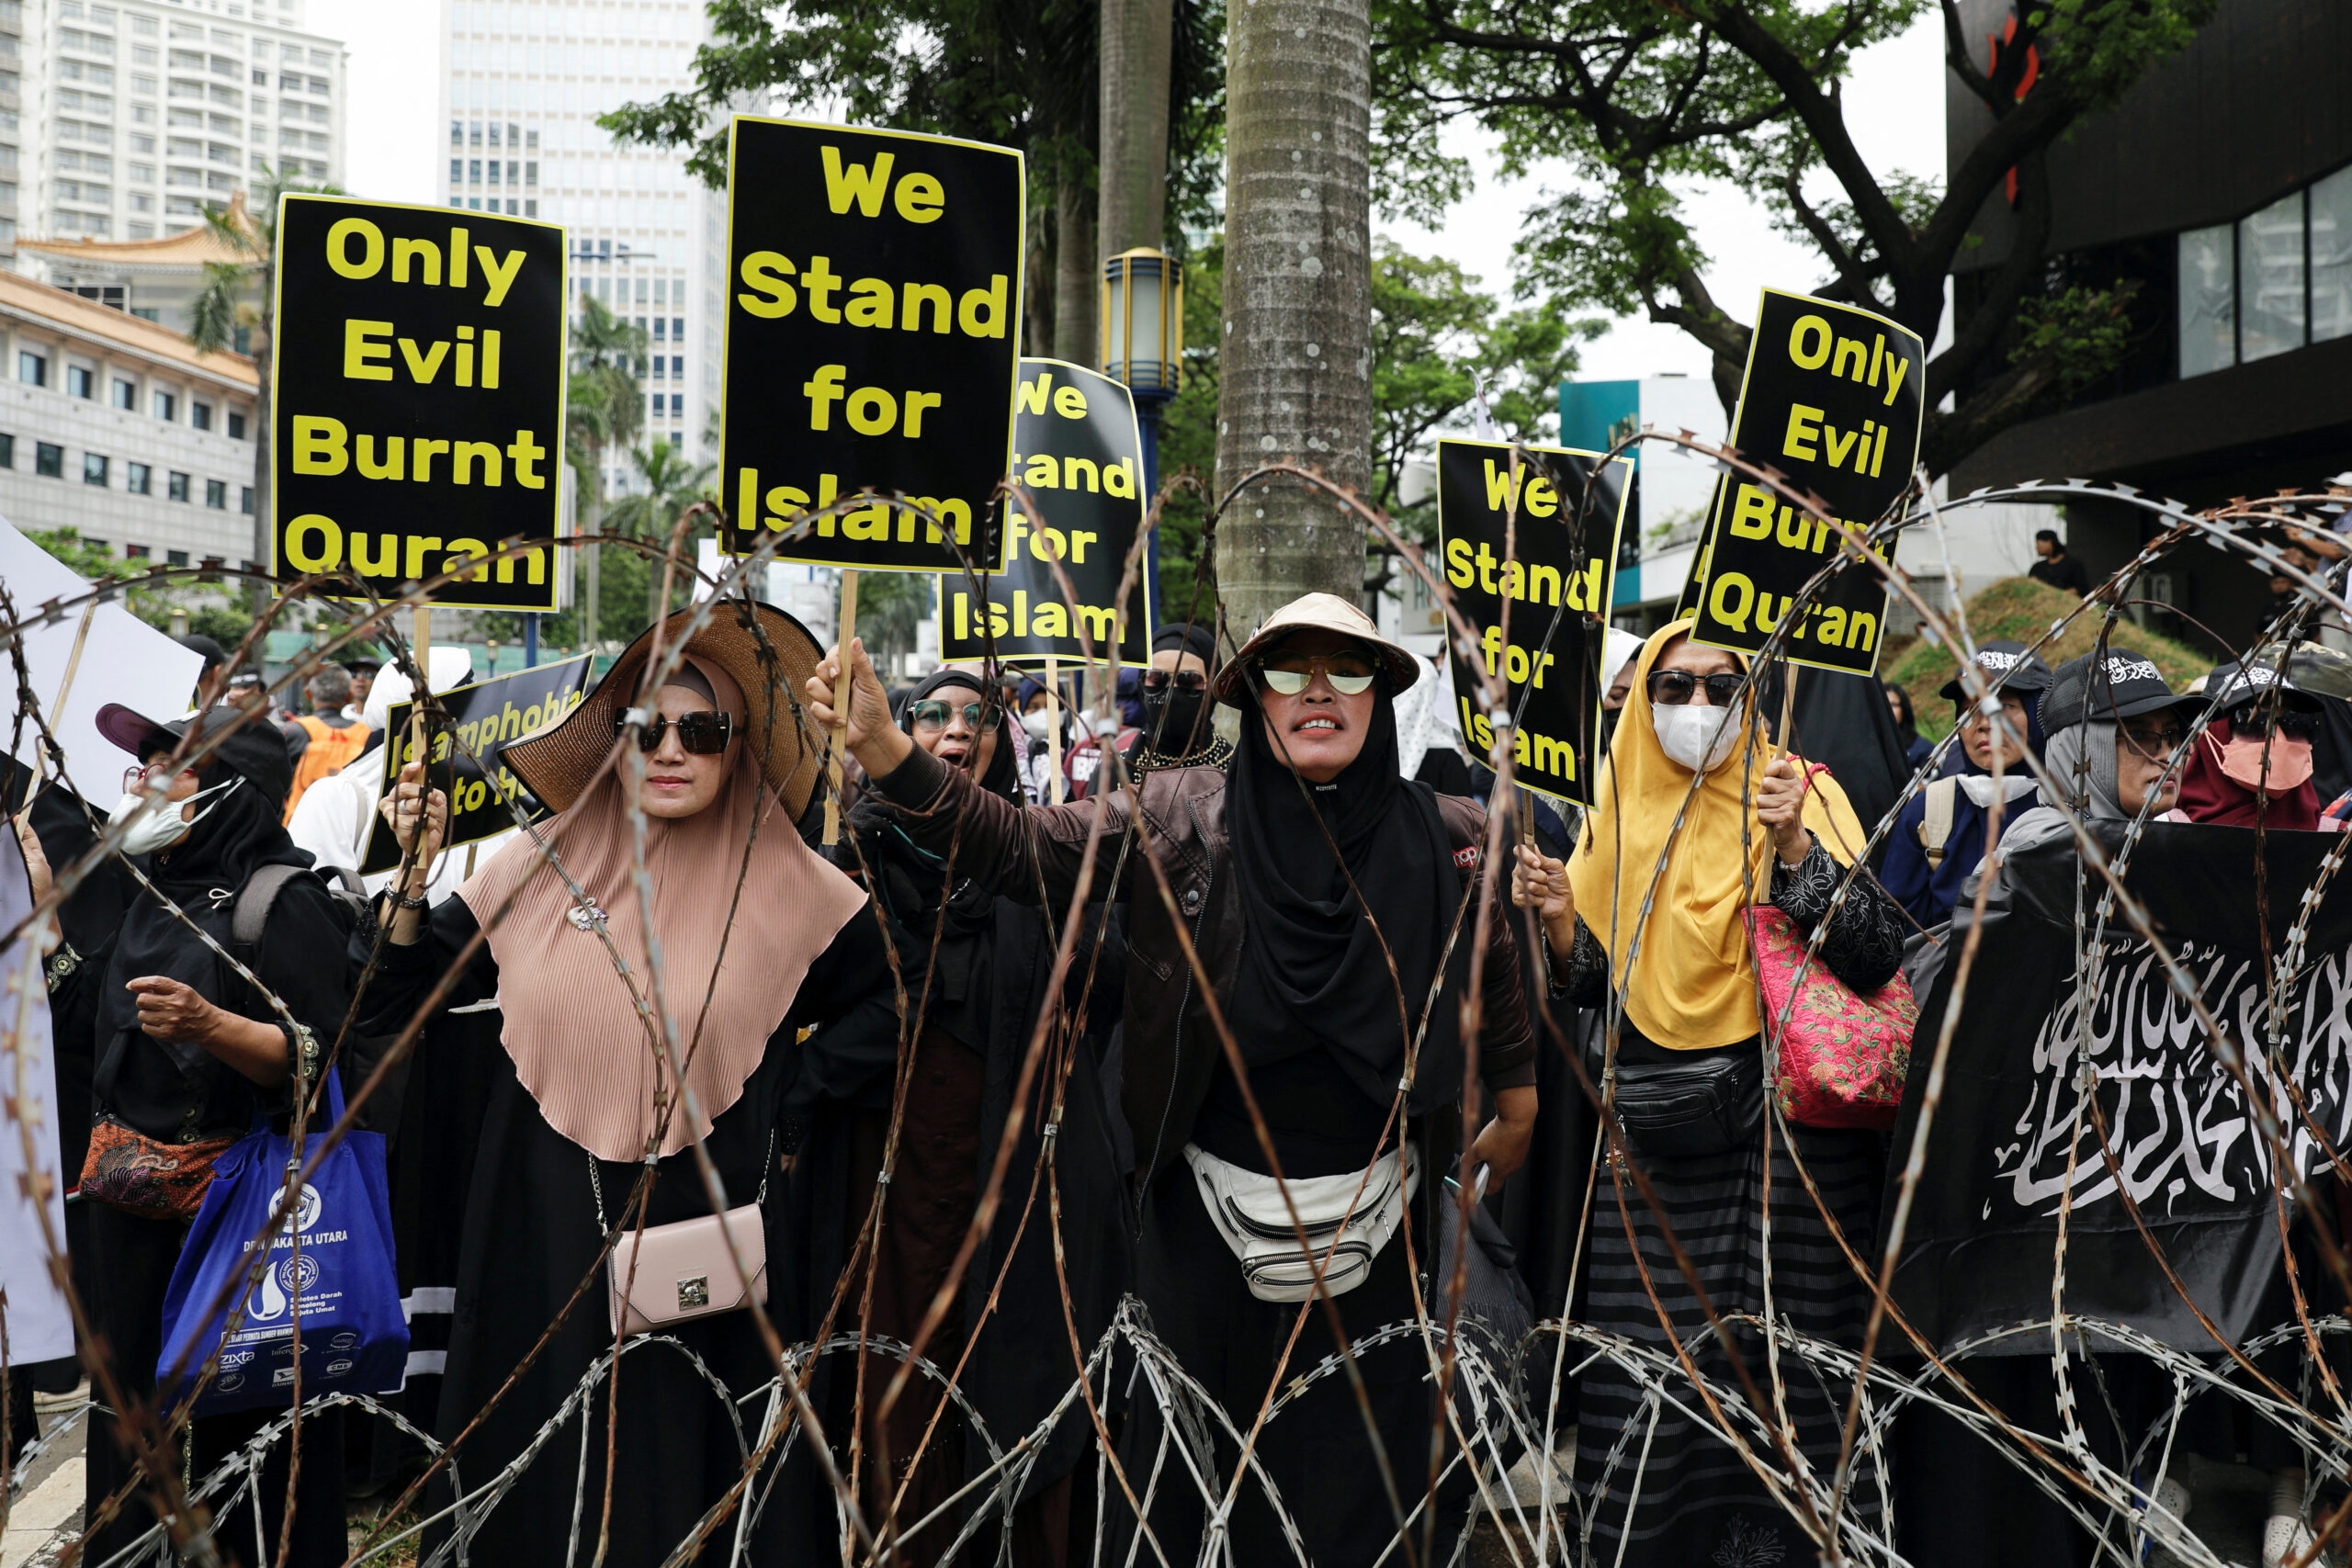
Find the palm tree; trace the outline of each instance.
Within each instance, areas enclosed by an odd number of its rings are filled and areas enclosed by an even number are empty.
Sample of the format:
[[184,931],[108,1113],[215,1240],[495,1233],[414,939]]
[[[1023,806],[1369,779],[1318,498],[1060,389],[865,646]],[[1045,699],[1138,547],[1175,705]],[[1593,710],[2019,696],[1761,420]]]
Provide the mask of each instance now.
[[[605,516],[605,530],[665,545],[680,515],[698,502],[717,500],[711,481],[715,465],[695,463],[668,441],[657,440],[650,446],[632,448],[628,456],[634,473],[629,493],[616,500]],[[639,557],[647,570],[646,616],[648,624],[667,613],[672,604],[654,603],[661,595],[662,563]],[[673,585],[675,594],[691,594],[691,581],[682,571]],[[684,543],[690,546],[705,530],[697,527],[687,534]]]
[[[258,216],[249,209],[241,191],[226,206],[208,205],[203,222],[215,240],[240,260],[205,263],[206,285],[190,310],[188,339],[199,352],[240,351],[250,354],[257,367],[254,446],[254,560],[266,563],[272,557],[271,449],[273,395],[270,352],[274,326],[276,230],[280,195],[289,192],[342,195],[336,186],[295,184],[274,173],[255,192],[262,204]],[[256,581],[249,592],[254,615],[266,609],[269,589]],[[239,328],[248,329],[246,343],[238,344]]]
[[[1329,479],[1364,491],[1371,479],[1372,400],[1369,198],[1370,19],[1368,0],[1262,0],[1227,9],[1227,209],[1216,485],[1219,494],[1263,462],[1283,458],[1319,468]],[[1237,639],[1248,637],[1274,608],[1310,590],[1358,600],[1364,577],[1364,525],[1325,494],[1293,480],[1253,486],[1248,506],[1234,506],[1218,527],[1216,581]]]
[[[567,403],[566,457],[574,472],[582,506],[582,533],[603,532],[603,459],[609,451],[632,447],[642,428],[645,413],[640,376],[649,342],[647,333],[590,296],[582,296],[580,315],[571,328],[572,364]],[[601,638],[597,547],[588,545],[583,570],[582,626],[591,644]]]

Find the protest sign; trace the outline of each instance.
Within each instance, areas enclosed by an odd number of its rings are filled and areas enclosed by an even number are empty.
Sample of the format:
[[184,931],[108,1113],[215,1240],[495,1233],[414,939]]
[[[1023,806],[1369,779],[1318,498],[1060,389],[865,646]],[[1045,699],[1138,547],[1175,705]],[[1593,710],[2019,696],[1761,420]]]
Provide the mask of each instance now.
[[1508,681],[1516,783],[1555,799],[1589,805],[1597,768],[1602,643],[1614,587],[1614,571],[1634,462],[1596,453],[1448,438],[1438,443],[1439,549],[1453,604],[1478,637],[1479,663],[1466,664],[1448,637],[1453,693],[1469,748],[1483,758],[1496,743],[1482,683],[1493,672]]
[[[972,579],[957,574],[940,578],[941,657],[947,662],[981,660],[992,649],[1001,660],[1114,657],[1124,664],[1149,664],[1151,631],[1140,571],[1121,611],[1116,593],[1132,544],[1145,519],[1141,438],[1130,394],[1123,383],[1057,360],[1023,357],[1020,365],[1012,478],[1030,497],[1035,521],[1008,500],[1001,525],[1007,554],[1002,574]],[[1053,568],[1057,559],[1072,591],[1066,596]]]
[[[520,780],[498,760],[498,749],[578,707],[589,684],[588,657],[533,667],[439,694],[450,724],[435,732],[427,758],[435,786],[447,791],[450,824],[444,847],[453,848],[487,840],[515,826],[509,801],[520,805],[526,818],[536,819],[544,810]],[[401,769],[416,757],[416,739],[411,724],[415,704],[405,702],[390,709],[383,763],[384,798],[389,798]],[[396,867],[401,856],[387,825],[379,818],[373,823],[361,873],[369,875]]]
[[[563,229],[537,220],[291,193],[281,198],[277,240],[274,377],[273,571],[280,576],[350,570],[383,597],[517,541],[553,540],[559,525],[566,380],[566,291]],[[517,610],[556,609],[558,569],[552,546],[479,567],[430,595],[436,604]]]
[[[2132,1325],[2192,1354],[2211,1354],[2214,1343],[2170,1284],[2123,1204],[2095,1121],[2076,1105],[2085,1066],[2097,1072],[2096,1103],[2132,1201],[2191,1296],[2233,1342],[2267,1324],[2255,1321],[2279,1252],[2274,1195],[2284,1176],[2242,1088],[2149,946],[2117,918],[2093,978],[2086,1021],[2075,980],[2077,854],[2071,836],[2011,849],[1988,902],[1894,1288],[1895,1302],[1923,1335],[1944,1349],[1989,1330],[2050,1314],[2053,1254],[2065,1205],[2067,1311]],[[2201,1002],[2245,1055],[2256,1091],[2286,1128],[2288,1158],[2306,1175],[2329,1163],[2314,1126],[2340,1149],[2352,1135],[2352,897],[2321,874],[2326,836],[2156,822],[2133,854],[2126,882],[2194,983]],[[2301,965],[2285,986],[2278,1067],[2265,1057],[2268,1024],[2258,890],[2267,886],[2272,940],[2281,942],[2315,880],[2324,886]],[[1971,906],[1963,903],[1924,1001],[1895,1149],[1910,1148]],[[2112,863],[2127,824],[2095,823]],[[2047,1357],[2044,1334],[2011,1349]],[[2279,1067],[2300,1094],[2309,1122],[2286,1094]]]
[[[110,703],[164,719],[190,708],[203,659],[117,604],[81,603],[47,624],[34,614],[47,602],[78,598],[91,592],[91,584],[6,521],[0,519],[0,581],[13,600],[30,693],[64,753],[67,777],[78,795],[103,809],[114,804],[125,769],[145,761],[120,750],[96,728],[97,711]],[[28,768],[47,768],[39,729],[28,721],[15,729],[15,759]]]
[[[1795,492],[1820,496],[1829,514],[1860,530],[1872,525],[1910,483],[1924,415],[1925,346],[1917,334],[1872,311],[1768,288],[1763,291],[1729,443],[1749,459],[1781,471]],[[1798,592],[1844,545],[1839,530],[1805,513],[1766,485],[1734,473],[1721,488],[1702,552],[1705,574],[1694,641],[1745,653],[1757,652],[1779,626]],[[1885,586],[1873,570],[1849,570],[1839,574],[1810,605],[1784,645],[1793,663],[1859,673],[1875,671]]]
[[[5,1344],[14,1377],[33,1362],[70,1356],[75,1349],[73,1322],[59,1280],[50,1272],[51,1244],[65,1247],[64,1175],[61,1168],[59,1134],[72,1124],[60,1112],[52,1022],[37,933],[26,928],[34,902],[24,852],[13,832],[0,849],[0,929],[16,933],[0,950],[0,975],[6,975],[6,1023],[0,1030],[0,1083],[7,1086],[0,1134],[0,1344]],[[43,1135],[20,1137],[15,1120]]]
[[998,565],[990,500],[1007,468],[1020,324],[1025,192],[1023,157],[1015,150],[944,137],[737,116],[730,126],[729,274],[720,490],[732,513],[729,548],[744,554],[802,513],[865,490],[903,495],[938,522],[883,500],[819,522],[780,550],[780,558],[842,567],[945,571],[960,566],[940,523],[978,565]]

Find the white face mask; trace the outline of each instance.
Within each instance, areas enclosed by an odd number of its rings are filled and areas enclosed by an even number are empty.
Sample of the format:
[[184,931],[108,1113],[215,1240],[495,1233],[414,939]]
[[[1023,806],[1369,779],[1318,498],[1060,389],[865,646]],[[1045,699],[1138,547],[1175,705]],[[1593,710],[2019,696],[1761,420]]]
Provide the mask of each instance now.
[[1034,738],[1043,739],[1050,735],[1052,725],[1052,714],[1049,709],[1041,708],[1021,715],[1021,723],[1025,731]]
[[110,828],[130,820],[132,824],[118,847],[126,857],[151,854],[172,847],[186,838],[194,826],[218,805],[218,799],[203,807],[192,818],[183,818],[183,808],[235,788],[243,780],[234,777],[182,801],[160,800],[143,792],[126,792],[109,816]]
[[1722,708],[1692,703],[1679,705],[1652,705],[1654,729],[1666,757],[1695,773],[1709,773],[1723,765],[1736,750],[1745,730],[1738,707]]

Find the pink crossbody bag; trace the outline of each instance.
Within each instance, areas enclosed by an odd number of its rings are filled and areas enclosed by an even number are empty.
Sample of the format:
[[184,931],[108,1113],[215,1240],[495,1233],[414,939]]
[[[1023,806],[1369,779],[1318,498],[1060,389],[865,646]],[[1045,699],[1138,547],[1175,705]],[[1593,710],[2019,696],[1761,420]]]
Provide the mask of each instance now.
[[[761,1186],[752,1202],[714,1214],[621,1233],[607,1260],[609,1322],[615,1335],[653,1332],[675,1324],[763,1304],[767,1298],[767,1262],[763,1204],[775,1152],[772,1137]],[[600,1227],[605,1225],[600,1176],[592,1156],[591,1179],[595,1190]]]

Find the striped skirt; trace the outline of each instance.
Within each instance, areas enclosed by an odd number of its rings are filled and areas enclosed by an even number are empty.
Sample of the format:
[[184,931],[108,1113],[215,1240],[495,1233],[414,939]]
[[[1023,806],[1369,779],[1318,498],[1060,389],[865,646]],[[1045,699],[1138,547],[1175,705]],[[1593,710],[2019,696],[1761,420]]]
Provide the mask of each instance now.
[[[1658,1219],[1630,1176],[1603,1171],[1592,1220],[1587,1322],[1639,1347],[1638,1366],[1598,1359],[1583,1372],[1577,1482],[1592,1563],[1699,1564],[1747,1568],[1817,1560],[1783,1447],[1772,1435],[1784,1416],[1825,1520],[1852,1381],[1781,1344],[1775,1369],[1758,1331],[1767,1305],[1764,1131],[1745,1146],[1714,1156],[1639,1159],[1690,1269],[1678,1264]],[[1870,1300],[1800,1176],[1786,1140],[1771,1135],[1769,1290],[1772,1319],[1809,1338],[1859,1348]],[[1851,1248],[1870,1260],[1881,1169],[1877,1134],[1796,1129],[1797,1153]],[[1881,1539],[1885,1482],[1867,1446],[1860,1450],[1838,1526],[1852,1555],[1860,1535]],[[1690,1276],[1724,1323],[1770,1419],[1759,1423],[1735,1361],[1711,1326]],[[1721,1405],[1712,1411],[1679,1361],[1660,1321],[1661,1311]],[[1780,1499],[1758,1479],[1749,1459],[1781,1479]],[[1725,1421],[1746,1445],[1748,1460],[1722,1435]]]

